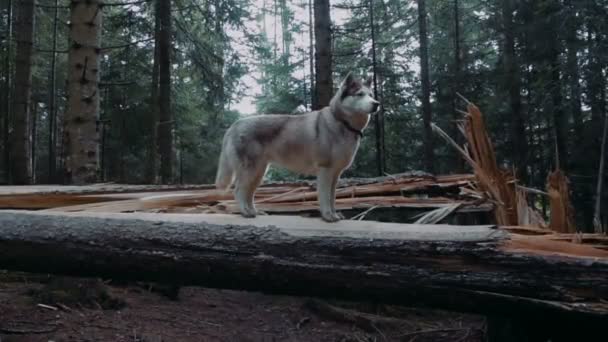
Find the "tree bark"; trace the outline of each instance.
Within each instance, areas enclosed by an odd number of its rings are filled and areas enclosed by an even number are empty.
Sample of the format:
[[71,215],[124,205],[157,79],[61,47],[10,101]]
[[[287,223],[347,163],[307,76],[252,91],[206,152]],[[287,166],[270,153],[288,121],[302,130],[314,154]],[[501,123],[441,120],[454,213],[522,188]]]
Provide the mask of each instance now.
[[422,87],[422,103],[423,121],[424,143],[424,162],[426,170],[431,173],[435,173],[433,138],[431,125],[432,117],[432,112],[430,100],[430,82],[429,71],[428,48],[427,19],[425,0],[418,0],[418,17],[420,44],[421,81]]
[[102,0],[72,0],[70,6],[70,21],[68,67],[68,99],[64,122],[64,133],[66,181],[70,183],[79,184],[93,183],[98,180],[99,162],[99,139],[97,126],[100,110],[99,80],[100,56],[101,49],[100,45],[102,26]]
[[314,31],[313,8],[313,0],[309,0],[309,52],[309,57],[310,79],[310,94],[311,108],[315,108],[316,99],[315,88],[315,66],[314,55],[315,57],[314,48]]
[[552,88],[551,92],[553,111],[553,122],[555,138],[556,154],[556,166],[566,171],[568,163],[568,153],[567,148],[568,136],[564,118],[563,107],[563,97],[562,93],[559,56],[558,43],[556,38],[551,45],[555,44],[552,49],[551,56],[551,68],[550,72],[552,83]]
[[[458,92],[464,92],[463,85],[462,60],[463,50],[460,43],[462,42],[460,22],[461,19],[460,0],[453,0],[453,13],[454,17],[453,34],[454,49],[453,54],[454,59],[453,68],[453,77],[451,85],[452,89],[451,100],[451,114],[453,122],[461,121],[461,116],[458,112],[458,104],[461,100],[459,99]],[[465,160],[455,151],[451,153],[451,159],[450,166],[453,172],[458,173],[465,172]],[[450,134],[457,142],[461,142],[461,135],[456,124],[450,124]]]
[[10,173],[11,169],[10,164],[10,127],[9,129],[10,121],[11,83],[11,67],[10,62],[11,50],[12,30],[13,8],[12,0],[8,0],[6,9],[7,13],[7,43],[5,49],[5,54],[3,63],[5,76],[4,81],[4,95],[2,105],[4,112],[2,120],[3,140],[3,155],[2,155],[4,170],[5,181],[8,183],[10,180]]
[[596,233],[606,233],[602,227],[602,223],[601,216],[602,216],[601,203],[604,175],[605,166],[606,158],[606,146],[608,137],[608,116],[604,118],[604,126],[603,130],[601,147],[599,168],[598,171],[598,177],[596,191],[594,211],[594,229]]
[[[274,26],[273,25],[274,30],[273,41],[274,41],[273,48],[273,62],[276,63],[278,62],[278,21],[277,23],[278,15],[278,0],[274,0],[273,8]],[[276,74],[275,76],[273,72],[273,85],[276,85]]]
[[35,0],[25,0],[17,2],[15,22],[14,21],[16,45],[14,89],[12,110],[13,114],[13,121],[11,139],[11,157],[10,164],[12,169],[11,176],[11,182],[15,184],[27,184],[31,183],[30,136],[31,85],[32,79],[33,45],[33,34],[35,17],[34,13],[35,5]]
[[[383,109],[381,106],[379,112],[374,115],[376,130],[376,157],[378,176],[384,176],[386,168],[385,147],[385,138],[384,115]],[[380,102],[383,100],[379,97],[380,93],[378,89],[377,78],[378,73],[377,69],[376,46],[374,12],[374,0],[369,0],[368,3],[370,20],[372,51],[373,88],[375,98]]]
[[145,182],[151,184],[159,183],[159,151],[158,140],[159,118],[159,101],[158,97],[159,91],[159,82],[160,32],[160,8],[159,10],[160,1],[155,1],[154,4],[155,8],[154,41],[153,60],[151,86],[150,107],[150,111],[151,117],[149,130],[150,138],[147,151],[147,166],[145,172]]
[[286,56],[286,61],[288,64],[291,48],[291,34],[289,31],[289,19],[287,15],[288,14],[287,9],[287,4],[286,0],[280,0],[280,15],[281,19],[282,37],[282,50],[284,56]]
[[566,63],[569,87],[569,106],[576,137],[576,144],[582,143],[583,137],[583,116],[582,112],[579,61],[578,57],[579,45],[579,40],[577,34],[579,27],[579,23],[577,17],[577,9],[573,4],[572,0],[564,0],[564,7],[571,13],[568,16],[566,36],[566,46],[567,50]]
[[333,92],[332,69],[332,42],[331,31],[330,4],[330,0],[314,0],[314,25],[315,47],[315,101],[313,106],[313,110],[317,110],[329,105]]
[[214,98],[214,115],[213,126],[217,125],[218,113],[220,114],[220,118],[223,118],[223,116],[225,105],[224,71],[225,61],[226,39],[224,25],[225,18],[224,1],[220,0],[215,0],[215,9],[216,13],[215,24],[215,31],[218,36],[218,42],[216,42],[217,49],[217,55],[219,58],[217,67],[217,83],[215,87]]
[[[558,319],[592,322],[604,327],[608,319],[601,303],[608,298],[608,266],[606,254],[596,259],[532,254],[523,250],[513,235],[489,226],[405,225],[354,221],[332,224],[311,219],[291,217],[261,217],[255,220],[217,215],[101,214],[71,213],[45,214],[29,212],[0,212],[0,268],[14,270],[121,279],[148,280],[177,284],[260,291],[266,293],[379,301],[394,304],[418,304],[448,309],[486,314],[517,314],[532,319],[536,317],[552,324]],[[566,324],[574,329],[581,330],[577,324]]]
[[587,83],[588,87],[587,91],[591,108],[592,136],[590,139],[595,143],[599,143],[601,138],[601,124],[606,115],[606,93],[604,89],[606,88],[606,81],[603,76],[603,70],[605,66],[603,62],[603,55],[601,35],[595,23],[590,23],[589,28],[587,42],[590,51],[589,71]]
[[536,6],[541,6],[546,15],[543,33],[547,35],[547,53],[545,62],[548,67],[547,75],[551,82],[550,95],[551,93],[552,110],[548,113],[552,114],[554,133],[554,143],[556,151],[556,167],[566,171],[568,164],[568,152],[567,147],[568,137],[564,112],[563,107],[563,101],[561,75],[560,60],[560,41],[555,33],[560,26],[559,17],[558,15],[563,8],[559,0],[552,0],[545,5],[539,4]]
[[30,160],[29,160],[31,171],[30,183],[34,185],[37,181],[36,175],[37,165],[37,151],[38,117],[38,110],[36,101],[32,99],[30,114],[30,130],[31,128],[30,137]]
[[56,68],[58,23],[58,0],[55,0],[54,4],[53,25],[52,51],[51,54],[51,67],[49,78],[50,87],[49,92],[50,93],[49,98],[48,113],[49,117],[48,122],[49,122],[48,143],[48,177],[47,182],[51,183],[55,182],[56,164],[56,139],[57,133],[56,124]]
[[502,0],[503,28],[504,41],[503,54],[503,58],[505,74],[505,86],[509,96],[510,121],[511,125],[511,142],[514,147],[513,149],[512,160],[516,166],[517,174],[521,183],[526,183],[528,177],[527,173],[528,159],[528,147],[525,127],[526,127],[522,112],[521,89],[521,84],[520,73],[515,50],[515,26],[513,20],[513,0]]
[[160,16],[159,20],[160,24],[159,41],[159,113],[158,136],[158,144],[160,160],[160,181],[165,184],[173,182],[173,127],[174,123],[173,116],[171,109],[171,9],[171,0],[162,1],[156,0],[161,3],[157,7],[161,12],[155,14]]

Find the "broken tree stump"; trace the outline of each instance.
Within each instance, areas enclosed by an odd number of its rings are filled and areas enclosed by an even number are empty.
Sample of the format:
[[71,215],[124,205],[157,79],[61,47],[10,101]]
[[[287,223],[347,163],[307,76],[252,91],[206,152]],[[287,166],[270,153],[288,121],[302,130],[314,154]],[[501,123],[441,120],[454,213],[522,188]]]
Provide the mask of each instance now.
[[[544,240],[538,235],[525,244],[528,238],[491,226],[412,225],[383,223],[368,221],[344,221],[332,225],[315,219],[280,216],[260,216],[253,220],[230,215],[77,213],[0,211],[0,268],[23,271],[150,281],[231,289],[261,291],[272,294],[326,297],[407,305],[420,305],[488,315],[516,315],[520,319],[566,322],[572,327],[605,325],[608,321],[608,251],[583,245],[570,249],[564,246],[573,244],[562,241]],[[535,251],[536,245],[542,245],[542,250]]]

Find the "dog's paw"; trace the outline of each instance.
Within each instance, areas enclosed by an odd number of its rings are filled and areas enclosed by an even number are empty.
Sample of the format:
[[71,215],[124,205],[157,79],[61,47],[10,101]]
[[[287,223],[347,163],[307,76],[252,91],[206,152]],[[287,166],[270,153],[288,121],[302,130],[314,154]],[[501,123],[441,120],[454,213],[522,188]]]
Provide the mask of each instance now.
[[331,223],[339,221],[341,218],[335,213],[323,213],[322,215],[322,219],[327,222],[329,222]]
[[246,218],[255,218],[256,216],[256,212],[254,211],[244,211],[246,212],[241,212],[241,216],[245,217]]
[[345,218],[345,217],[342,213],[338,212],[335,213],[335,214],[339,219],[340,220],[344,220]]

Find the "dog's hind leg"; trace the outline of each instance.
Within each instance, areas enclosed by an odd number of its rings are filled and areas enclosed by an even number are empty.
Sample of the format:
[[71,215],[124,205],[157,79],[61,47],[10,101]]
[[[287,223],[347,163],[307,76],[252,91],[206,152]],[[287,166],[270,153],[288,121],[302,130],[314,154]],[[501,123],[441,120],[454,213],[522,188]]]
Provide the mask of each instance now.
[[254,195],[257,188],[260,184],[267,169],[267,162],[258,162],[252,165],[249,165],[237,171],[237,181],[235,191],[235,198],[238,202],[241,214],[244,217],[251,218],[256,217],[257,212],[254,205]]

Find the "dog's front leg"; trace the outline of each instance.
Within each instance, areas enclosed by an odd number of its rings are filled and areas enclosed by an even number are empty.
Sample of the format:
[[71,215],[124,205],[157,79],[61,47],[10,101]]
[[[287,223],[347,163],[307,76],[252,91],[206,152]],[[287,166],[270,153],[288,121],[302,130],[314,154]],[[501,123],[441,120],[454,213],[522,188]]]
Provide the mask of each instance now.
[[340,220],[340,218],[335,212],[334,205],[335,197],[335,186],[339,173],[337,173],[333,170],[329,168],[321,168],[318,173],[317,178],[317,189],[321,215],[323,219],[328,222],[335,222]]
[[344,219],[344,216],[336,210],[335,206],[336,198],[336,191],[338,183],[338,181],[342,172],[340,169],[338,172],[337,170],[335,175],[334,175],[332,184],[331,189],[331,196],[330,198],[331,210],[340,220]]

